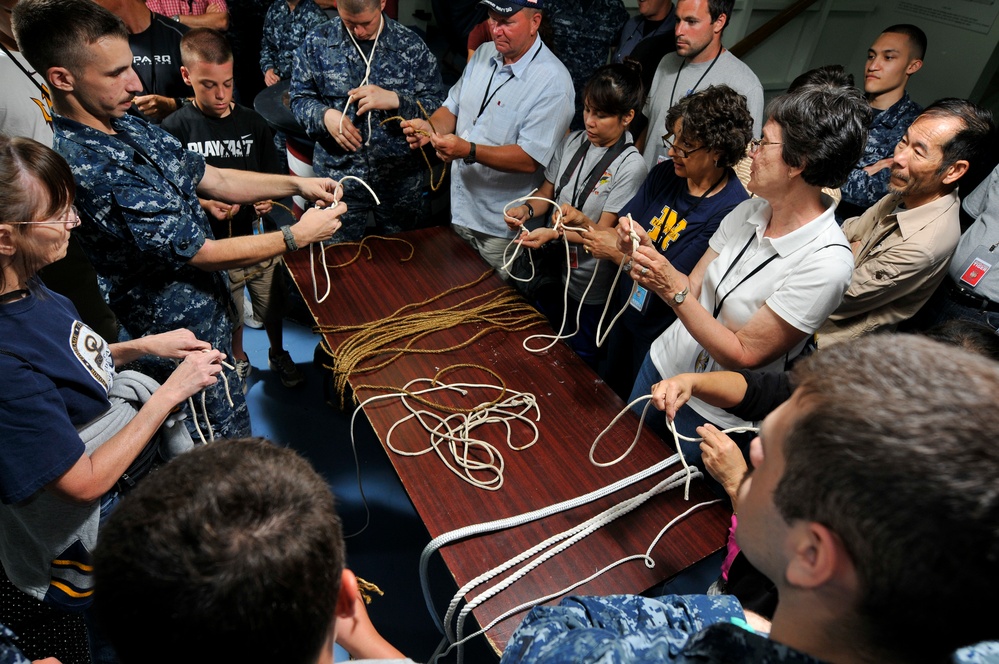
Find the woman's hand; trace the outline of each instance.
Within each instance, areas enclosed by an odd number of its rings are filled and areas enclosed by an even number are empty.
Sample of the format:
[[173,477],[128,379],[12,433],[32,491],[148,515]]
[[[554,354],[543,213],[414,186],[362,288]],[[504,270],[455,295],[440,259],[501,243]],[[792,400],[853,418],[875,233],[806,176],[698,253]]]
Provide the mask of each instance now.
[[696,429],[698,435],[703,438],[700,447],[704,464],[710,475],[721,484],[730,498],[733,507],[737,512],[737,496],[739,487],[748,469],[747,465],[741,451],[733,440],[727,435],[718,430],[714,425],[708,423]]
[[[579,210],[567,203],[562,205],[560,209],[561,215],[561,223],[567,227],[584,228],[592,231],[595,226],[594,222]],[[580,234],[585,237],[586,233]]]
[[691,399],[693,391],[693,374],[679,374],[670,378],[654,384],[651,391],[653,405],[659,410],[664,412],[670,421],[674,419],[679,409]]
[[533,249],[536,249],[547,243],[560,237],[554,229],[546,227],[542,227],[526,233],[522,233],[515,241],[525,247]]
[[668,260],[654,248],[643,245],[632,255],[633,265],[631,271],[631,276],[639,285],[655,293],[672,306],[672,299],[675,294],[685,289],[688,285],[688,277],[676,270]]
[[504,221],[509,229],[516,231],[521,229],[523,224],[529,219],[533,217],[527,205],[523,204],[509,209],[504,215]]
[[160,388],[170,394],[175,404],[180,403],[218,381],[217,375],[224,369],[220,362],[227,357],[220,351],[212,349],[206,351],[191,353],[181,362]]
[[193,353],[200,352],[211,349],[211,344],[198,339],[190,330],[181,328],[164,333],[146,336],[141,339],[148,354],[164,358],[183,359]]
[[618,239],[618,250],[628,256],[632,254],[634,247],[634,242],[637,238],[640,246],[652,246],[650,241],[644,229],[636,222],[627,217],[619,217],[616,227]]
[[585,249],[597,259],[617,260],[621,256],[621,252],[618,247],[618,236],[616,230],[599,226],[591,226],[589,232],[582,234],[582,241]]

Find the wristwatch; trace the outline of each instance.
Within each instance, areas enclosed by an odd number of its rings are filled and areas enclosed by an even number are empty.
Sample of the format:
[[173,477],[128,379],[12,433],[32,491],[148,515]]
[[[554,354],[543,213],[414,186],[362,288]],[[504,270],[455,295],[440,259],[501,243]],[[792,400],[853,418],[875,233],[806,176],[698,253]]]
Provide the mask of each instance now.
[[295,251],[299,248],[296,242],[293,234],[290,225],[285,225],[280,228],[283,235],[285,244],[288,251]]
[[684,289],[674,294],[672,299],[674,304],[677,305],[681,304],[689,293],[689,283]]
[[622,271],[626,273],[630,273],[633,267],[634,263],[633,259],[630,256],[627,261],[622,265]]
[[476,163],[476,144],[473,142],[469,142],[470,147],[469,154],[463,158],[464,163],[468,164],[472,164]]

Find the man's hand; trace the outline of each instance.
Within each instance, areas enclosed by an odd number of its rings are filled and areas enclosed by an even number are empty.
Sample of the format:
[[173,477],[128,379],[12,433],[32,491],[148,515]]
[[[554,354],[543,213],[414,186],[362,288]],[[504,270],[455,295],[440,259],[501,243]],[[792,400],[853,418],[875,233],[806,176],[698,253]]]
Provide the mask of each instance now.
[[400,126],[411,149],[417,149],[428,143],[433,132],[428,120],[417,118],[403,121]]
[[298,185],[298,189],[299,195],[311,201],[321,202],[326,205],[334,203],[334,196],[338,183],[330,178],[296,178]]
[[340,121],[343,114],[336,109],[330,108],[324,113],[324,124],[327,130],[340,147],[350,152],[355,152],[362,144],[362,137],[360,132],[352,123],[349,118],[343,116],[342,129],[342,134]]
[[269,214],[273,208],[273,201],[269,200],[261,201],[254,204],[254,208],[255,214],[259,217]]
[[453,134],[439,135],[435,134],[430,137],[430,141],[435,150],[438,157],[446,162],[451,162],[465,157],[469,155],[471,148],[469,142]]
[[241,207],[237,204],[230,204],[219,201],[206,199],[199,199],[202,208],[216,220],[223,221],[236,215]]
[[327,208],[312,208],[304,213],[300,221],[290,227],[298,247],[304,247],[315,242],[329,240],[341,226],[340,216],[347,212],[347,206],[341,202],[335,206]]
[[892,167],[893,161],[893,157],[887,157],[865,167],[863,169],[868,176],[872,176],[884,169]]
[[399,108],[400,101],[397,93],[387,90],[375,85],[365,85],[349,91],[349,95],[353,98],[357,105],[357,114],[362,115],[372,110],[393,110]]
[[264,79],[265,83],[268,87],[273,85],[281,81],[281,79],[275,72],[273,68],[269,68],[264,74]]
[[141,338],[147,353],[161,358],[182,359],[193,353],[212,349],[208,342],[200,340],[188,329],[180,328],[169,332],[151,335]]
[[176,102],[173,98],[152,94],[149,95],[137,96],[132,100],[138,110],[148,117],[161,120],[178,109]]

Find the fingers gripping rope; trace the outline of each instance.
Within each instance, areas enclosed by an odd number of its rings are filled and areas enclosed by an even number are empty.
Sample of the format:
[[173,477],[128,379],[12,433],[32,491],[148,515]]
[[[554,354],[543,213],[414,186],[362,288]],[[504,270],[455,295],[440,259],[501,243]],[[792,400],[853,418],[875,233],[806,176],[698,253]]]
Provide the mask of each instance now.
[[[326,260],[326,246],[321,242],[319,244],[320,248],[321,260],[327,286],[325,292],[321,298],[318,296],[318,288],[315,270],[315,262],[314,249],[311,244],[309,250],[310,264],[310,271],[312,275],[313,284],[314,298],[317,303],[322,303],[327,299],[331,291],[331,280],[328,266]],[[333,194],[334,198],[333,203],[334,208],[340,201],[343,194],[343,182],[349,180],[353,180],[358,182],[365,187],[374,199],[376,204],[380,205],[380,200],[371,187],[363,179],[350,175],[342,177],[336,184]]]
[[[612,294],[616,292],[618,282],[627,260],[623,260],[615,274],[603,311],[597,325],[596,336],[596,344],[598,348],[603,346],[615,324],[625,312],[638,287],[637,283],[633,282],[630,294],[621,308],[611,321],[606,330],[601,331],[612,300]],[[627,258],[630,259],[637,251],[640,244],[640,239],[637,233],[633,228],[635,223],[630,213],[627,216],[632,227],[629,233],[632,243],[631,251]]]
[[[361,82],[357,87],[368,85],[370,77],[372,65],[380,36],[384,27],[384,13],[380,17],[379,27],[374,40],[371,51],[370,56],[365,54],[358,43],[351,30],[344,28],[365,65],[365,74]],[[353,96],[349,96],[340,117],[338,131],[341,136],[343,133],[343,124],[348,109],[353,100]],[[370,111],[368,113],[368,136],[364,145],[370,145],[372,130],[372,115]]]
[[[207,440],[198,421],[198,413],[195,407],[193,396],[189,396],[187,400],[192,416],[192,420],[197,434],[202,444],[215,441],[214,432],[208,416],[206,402],[206,390],[201,390],[200,397],[201,413],[204,419],[209,436]],[[225,393],[229,406],[234,408],[234,403],[232,399],[228,379],[224,372],[220,372],[219,375],[223,380]],[[233,371],[236,367],[220,359],[220,364],[226,369]],[[208,349],[203,352],[210,352]]]

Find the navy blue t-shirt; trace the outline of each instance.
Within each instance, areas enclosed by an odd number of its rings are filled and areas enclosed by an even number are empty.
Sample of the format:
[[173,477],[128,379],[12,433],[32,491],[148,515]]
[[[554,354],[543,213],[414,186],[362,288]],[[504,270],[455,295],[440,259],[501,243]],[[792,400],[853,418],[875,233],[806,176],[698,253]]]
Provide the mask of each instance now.
[[109,347],[105,340],[79,320],[79,315],[69,300],[41,286],[36,292],[21,300],[0,305],[0,421],[0,500],[8,504],[21,502],[67,471],[86,451],[77,432],[78,428],[94,420],[111,407],[107,397],[114,374]]
[[[701,200],[687,191],[687,180],[676,175],[672,160],[667,160],[654,167],[637,193],[620,212],[619,216],[631,215],[646,231],[659,252],[665,256],[676,269],[685,274],[689,274],[708,248],[708,243],[723,218],[737,205],[750,197],[734,172],[729,169],[727,182],[720,192]],[[654,293],[646,293],[643,300],[640,295],[635,299],[641,301],[641,309],[629,305],[618,324],[623,325],[637,337],[651,344],[676,318],[672,308]],[[615,311],[619,310],[630,297],[633,281],[626,275],[621,276],[616,294]]]

